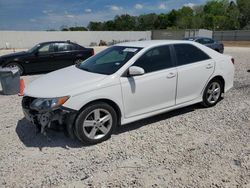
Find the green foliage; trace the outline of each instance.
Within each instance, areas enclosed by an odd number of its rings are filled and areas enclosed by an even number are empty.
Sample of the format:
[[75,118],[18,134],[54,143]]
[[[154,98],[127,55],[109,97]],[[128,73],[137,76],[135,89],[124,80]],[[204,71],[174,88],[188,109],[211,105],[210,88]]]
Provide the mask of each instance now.
[[176,26],[181,29],[187,29],[192,27],[192,21],[194,14],[193,10],[189,7],[185,7],[185,6],[183,7],[177,11],[177,19]]
[[82,26],[70,27],[69,28],[66,26],[62,26],[61,29],[61,31],[87,31],[87,28],[86,28]]
[[136,22],[136,21],[135,17],[131,16],[127,14],[119,16],[117,16],[115,17],[114,21],[115,29],[121,31],[129,31],[134,30]]
[[241,26],[241,28],[247,27],[248,26],[249,28],[250,24],[250,1],[248,0],[237,0],[237,5],[240,12],[240,21],[239,19]]
[[212,1],[208,1],[205,5],[203,10],[204,12],[204,14],[211,14],[215,16],[221,15],[225,14],[227,6],[228,6],[228,0],[214,0]]
[[168,15],[166,14],[162,14],[158,15],[158,17],[155,21],[155,25],[154,23],[155,28],[153,29],[166,29],[170,24],[170,20],[169,22]]
[[157,28],[157,24],[158,18],[157,14],[152,13],[150,14],[140,15],[137,19],[137,26],[136,30],[151,30]]
[[87,28],[81,26],[77,26],[75,27],[71,27],[70,26],[69,31],[87,31]]
[[98,22],[90,22],[88,26],[87,27],[89,30],[94,31],[100,31],[104,30],[104,24],[106,23]]
[[240,29],[240,11],[237,6],[234,2],[231,2],[229,6],[227,8],[226,12],[226,16],[227,20],[226,18],[225,28],[232,30],[235,30]]
[[237,29],[250,28],[250,0],[237,0],[236,3],[232,0],[209,0],[206,4],[192,7],[183,7],[177,10],[174,9],[167,13],[155,14],[156,13],[145,14],[137,16],[131,16],[127,14],[117,16],[112,20],[104,22],[90,22],[87,28],[90,30],[95,31],[107,30],[108,31],[114,30],[121,31],[141,30],[142,31],[146,30],[163,29],[194,29],[203,28],[213,30],[232,30]]

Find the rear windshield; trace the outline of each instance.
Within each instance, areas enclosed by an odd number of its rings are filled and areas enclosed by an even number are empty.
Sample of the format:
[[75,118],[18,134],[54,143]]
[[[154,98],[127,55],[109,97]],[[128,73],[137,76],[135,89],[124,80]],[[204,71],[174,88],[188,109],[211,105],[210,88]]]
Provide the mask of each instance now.
[[128,61],[137,53],[143,48],[134,47],[114,46],[111,47],[86,60],[78,65],[76,66],[80,69],[90,72],[108,75],[110,75],[114,73],[118,70]]

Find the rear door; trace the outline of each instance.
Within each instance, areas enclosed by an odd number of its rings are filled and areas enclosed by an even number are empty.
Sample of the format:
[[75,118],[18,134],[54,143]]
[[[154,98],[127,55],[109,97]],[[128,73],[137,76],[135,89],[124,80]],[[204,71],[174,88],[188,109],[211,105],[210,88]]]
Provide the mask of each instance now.
[[177,87],[176,104],[180,104],[186,102],[194,100],[200,96],[207,82],[214,71],[215,63],[213,59],[212,59],[204,52],[197,47],[191,44],[174,44],[174,49],[176,56],[177,66],[178,78],[177,83]]
[[68,43],[56,43],[55,46],[54,61],[52,65],[51,65],[53,68],[55,70],[69,66],[73,64],[74,62],[73,54],[74,46],[72,44]]
[[79,60],[83,61],[92,56],[93,54],[94,56],[94,52],[92,48],[85,48],[76,44],[74,44],[74,50],[72,52],[74,60],[75,61]]

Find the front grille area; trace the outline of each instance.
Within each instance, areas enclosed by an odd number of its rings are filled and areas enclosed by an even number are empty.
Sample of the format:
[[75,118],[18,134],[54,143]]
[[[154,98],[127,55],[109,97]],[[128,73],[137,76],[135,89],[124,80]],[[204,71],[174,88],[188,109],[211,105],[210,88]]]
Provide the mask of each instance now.
[[26,96],[24,96],[22,100],[22,104],[23,108],[30,109],[30,104],[37,98]]

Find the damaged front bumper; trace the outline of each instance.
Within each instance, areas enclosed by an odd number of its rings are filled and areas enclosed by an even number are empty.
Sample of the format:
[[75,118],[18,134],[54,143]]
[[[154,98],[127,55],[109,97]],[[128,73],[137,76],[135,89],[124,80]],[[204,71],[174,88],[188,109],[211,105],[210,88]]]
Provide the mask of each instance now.
[[72,138],[74,138],[74,123],[77,113],[77,111],[61,106],[61,107],[55,109],[51,109],[44,111],[40,111],[36,109],[31,109],[30,107],[32,103],[32,102],[37,99],[32,97],[26,96],[24,96],[22,102],[22,106],[24,115],[27,120],[33,124],[36,125],[37,129],[43,134],[46,134],[46,130],[51,127],[55,125],[58,125],[66,128],[68,135]]

